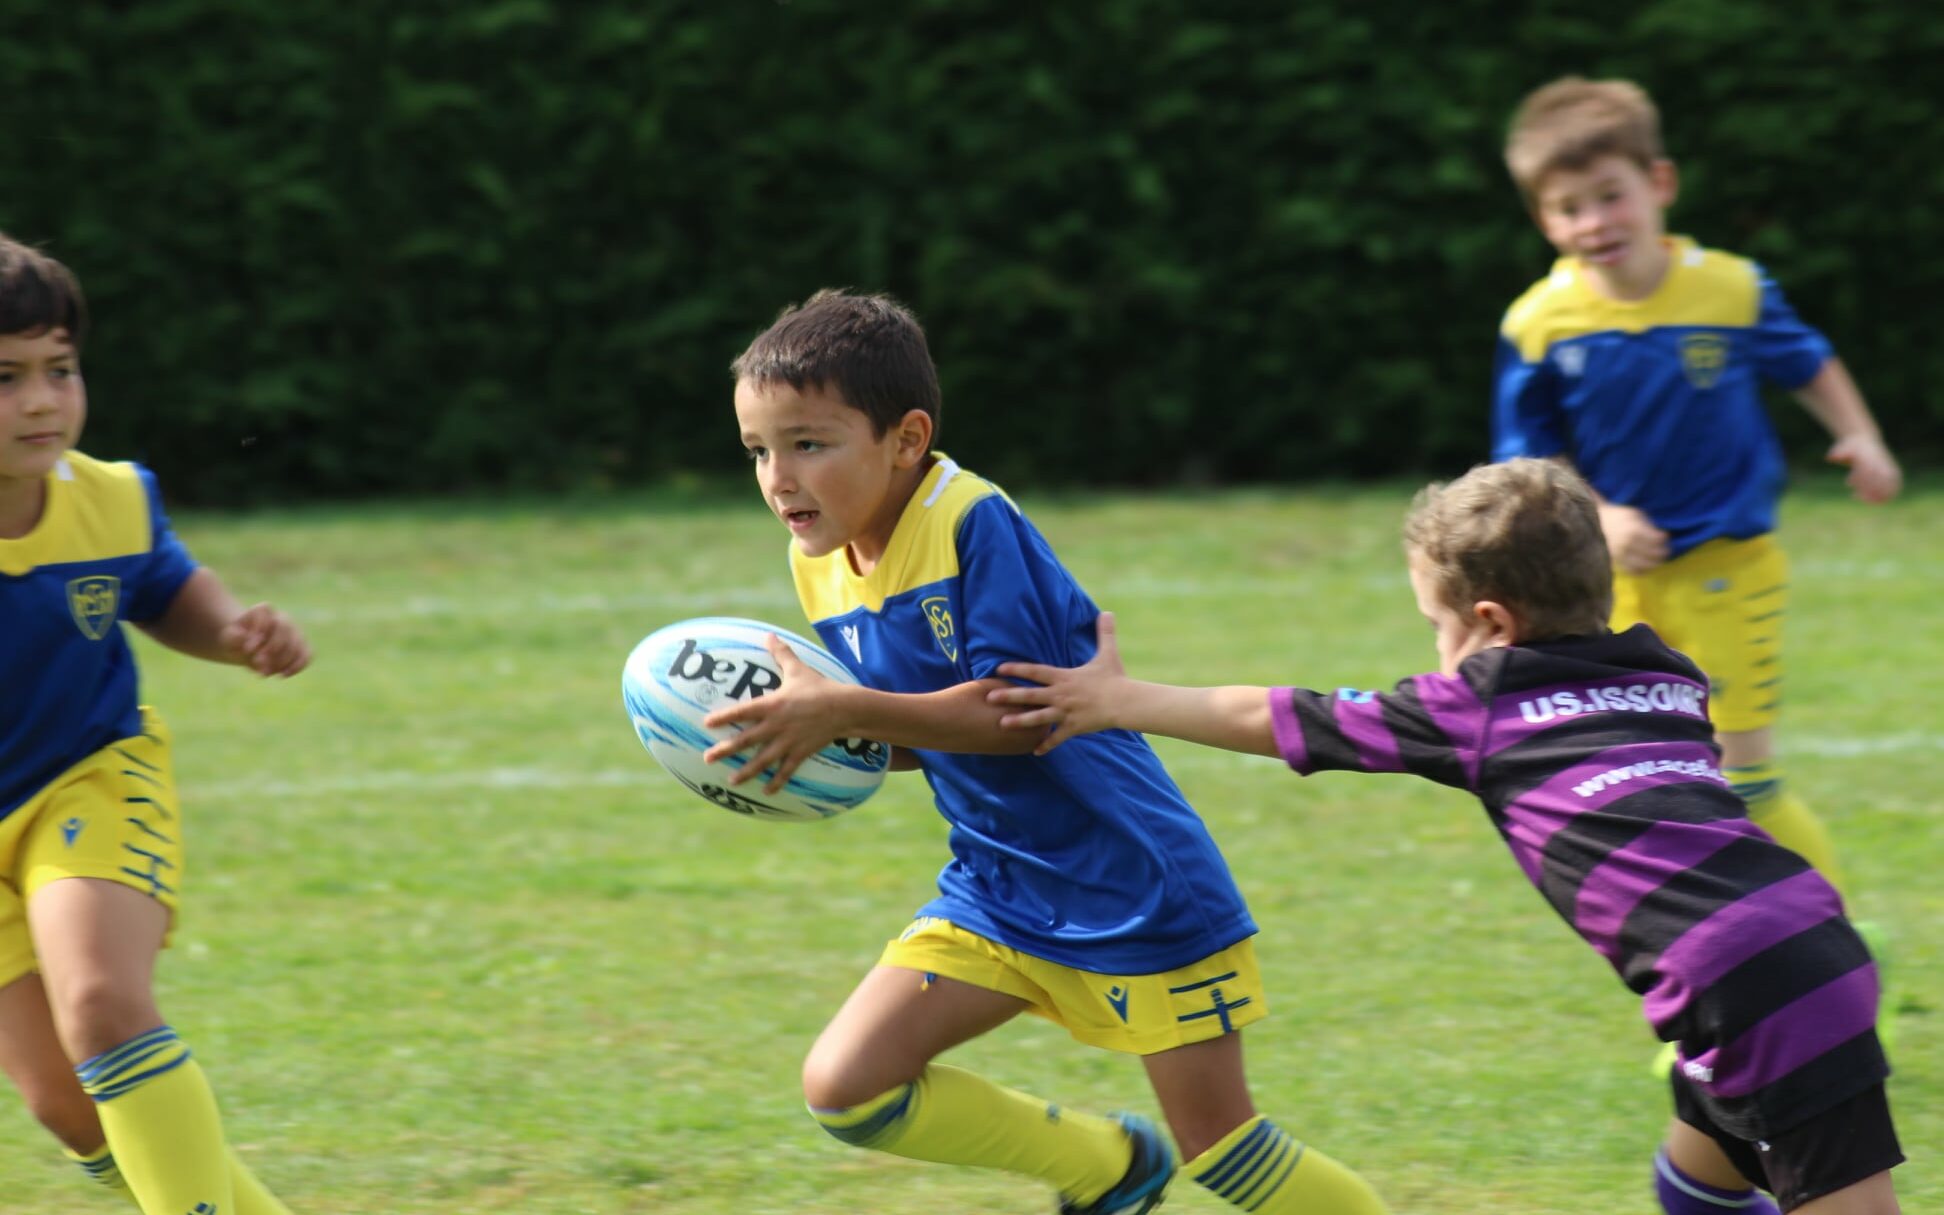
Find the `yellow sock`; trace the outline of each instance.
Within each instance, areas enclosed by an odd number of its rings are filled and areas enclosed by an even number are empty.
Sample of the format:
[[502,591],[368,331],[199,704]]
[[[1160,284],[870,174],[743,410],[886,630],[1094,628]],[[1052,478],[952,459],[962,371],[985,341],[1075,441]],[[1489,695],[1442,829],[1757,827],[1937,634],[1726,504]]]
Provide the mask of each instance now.
[[76,1070],[85,1090],[93,1097],[116,1164],[146,1215],[226,1215],[234,1211],[232,1172],[213,1095],[198,1064],[169,1027],[163,1025],[84,1062]]
[[[231,1149],[229,1159],[235,1204],[234,1215],[290,1215],[289,1211],[235,1156]],[[109,1147],[105,1144],[95,1152],[85,1155],[63,1148],[64,1153],[92,1179],[106,1187],[127,1196],[131,1202],[135,1199],[121,1174]]]
[[67,1158],[81,1168],[90,1179],[110,1189],[126,1192],[126,1184],[120,1173],[111,1150],[105,1142],[92,1153],[82,1154],[66,1148],[62,1149]]
[[1295,1140],[1259,1114],[1182,1167],[1185,1174],[1227,1202],[1260,1215],[1386,1215],[1388,1208],[1362,1177],[1321,1152]]
[[1785,784],[1781,766],[1770,761],[1759,764],[1726,769],[1722,774],[1747,805],[1750,818],[1783,845],[1804,858],[1847,898],[1846,882],[1837,861],[1833,843],[1824,824]]
[[1091,1202],[1117,1184],[1131,1163],[1132,1151],[1128,1136],[1117,1122],[1104,1117],[1067,1110],[953,1067],[933,1063],[914,1081],[856,1106],[839,1109],[811,1109],[812,1116],[833,1136],[848,1143],[912,1159],[999,1169],[1044,1179],[1077,1203]]
[[235,1215],[291,1215],[289,1209],[256,1178],[254,1174],[235,1156],[234,1149],[229,1149],[228,1154]]

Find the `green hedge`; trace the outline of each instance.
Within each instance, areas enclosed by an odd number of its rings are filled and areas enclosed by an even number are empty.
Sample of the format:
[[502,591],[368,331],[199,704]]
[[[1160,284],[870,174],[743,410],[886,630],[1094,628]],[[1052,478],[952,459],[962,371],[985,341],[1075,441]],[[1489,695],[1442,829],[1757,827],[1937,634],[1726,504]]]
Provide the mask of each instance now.
[[[175,498],[200,501],[605,486],[738,467],[725,365],[783,304],[835,283],[896,292],[926,319],[946,387],[945,447],[988,473],[1018,481],[1272,480],[1453,469],[1483,454],[1492,334],[1505,304],[1549,262],[1497,161],[1503,121],[1522,92],[1563,71],[1633,75],[1661,100],[1685,187],[1672,226],[1764,261],[1848,358],[1897,444],[1920,459],[1944,449],[1944,347],[1927,330],[1943,259],[1944,148],[1921,82],[1944,60],[1944,28],[1919,5],[1802,6],[1775,0],[1671,0],[1626,11],[1563,3],[1173,4],[1142,0],[1026,6],[995,0],[916,0],[902,5],[584,0],[311,5],[252,0],[19,1],[0,51],[10,137],[0,228],[48,246],[82,274],[99,321],[88,359],[97,452],[142,455],[164,472]],[[1813,455],[1813,426],[1783,407],[1792,448]]]

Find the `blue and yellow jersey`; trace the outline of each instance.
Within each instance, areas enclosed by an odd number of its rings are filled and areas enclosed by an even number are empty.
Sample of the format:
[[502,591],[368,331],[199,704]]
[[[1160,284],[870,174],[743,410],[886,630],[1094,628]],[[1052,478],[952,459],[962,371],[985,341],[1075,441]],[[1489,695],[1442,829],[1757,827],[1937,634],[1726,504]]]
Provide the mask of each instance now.
[[[1074,738],[1044,757],[917,752],[941,814],[949,821],[952,859],[939,875],[939,897],[917,914],[942,918],[1033,956],[1082,970],[1134,975],[1183,967],[1254,934],[1255,925],[1207,829],[1141,736],[1119,730]],[[804,610],[824,644],[868,687],[896,693],[928,693],[993,676],[997,665],[1010,659],[1073,667],[1093,657],[1097,609],[1028,520],[999,489],[940,456],[907,505],[882,558],[868,575],[856,574],[844,549],[813,559],[791,546],[792,572]]]
[[65,457],[49,475],[43,516],[31,532],[17,539],[0,539],[0,751],[0,818],[10,813],[56,775],[108,743],[141,733],[136,664],[119,621],[149,621],[163,614],[196,565],[170,529],[153,473],[133,463],[103,463],[76,452]]
[[1495,373],[1493,458],[1566,455],[1606,500],[1639,508],[1668,534],[1675,556],[1715,537],[1748,538],[1772,531],[1784,476],[1782,452],[1759,392],[1763,381],[1794,390],[1813,378],[1832,354],[1824,336],[1800,321],[1766,272],[1747,259],[1699,247],[1686,238],[1672,238],[1670,271],[1654,294],[1640,301],[1609,300],[1586,283],[1575,259],[1564,258],[1509,309],[1501,329]]

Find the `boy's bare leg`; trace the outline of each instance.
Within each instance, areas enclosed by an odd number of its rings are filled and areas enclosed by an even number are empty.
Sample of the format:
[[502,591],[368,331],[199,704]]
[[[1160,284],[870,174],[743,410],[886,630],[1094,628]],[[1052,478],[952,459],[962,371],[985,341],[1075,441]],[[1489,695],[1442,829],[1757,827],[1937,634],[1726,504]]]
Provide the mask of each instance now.
[[100,1150],[105,1140],[92,1100],[84,1093],[57,1035],[40,975],[29,974],[0,989],[0,1068],[20,1091],[31,1114],[70,1151],[86,1156]]
[[1076,1208],[1084,1208],[1123,1181],[1135,1157],[1129,1135],[1119,1121],[1063,1108],[957,1068],[932,1062],[940,1053],[1004,1024],[1027,1008],[1025,1001],[1004,993],[902,967],[878,966],[867,975],[819,1037],[803,1066],[803,1091],[813,1117],[840,1141],[913,1159],[999,1169],[1045,1180]]

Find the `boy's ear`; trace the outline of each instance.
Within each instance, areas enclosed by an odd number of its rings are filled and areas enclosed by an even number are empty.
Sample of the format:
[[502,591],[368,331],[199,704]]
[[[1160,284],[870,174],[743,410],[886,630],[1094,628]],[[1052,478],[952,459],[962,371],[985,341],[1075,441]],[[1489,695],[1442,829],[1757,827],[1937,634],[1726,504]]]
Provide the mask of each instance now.
[[894,429],[897,446],[896,465],[901,468],[912,468],[929,453],[934,430],[933,419],[924,410],[911,409],[899,420]]
[[1476,619],[1487,632],[1487,646],[1516,645],[1523,634],[1522,625],[1516,613],[1505,605],[1495,601],[1486,600],[1474,603],[1473,610]]
[[1677,167],[1671,159],[1662,158],[1654,161],[1649,168],[1649,179],[1654,189],[1657,201],[1663,210],[1671,207],[1678,195],[1679,180]]

